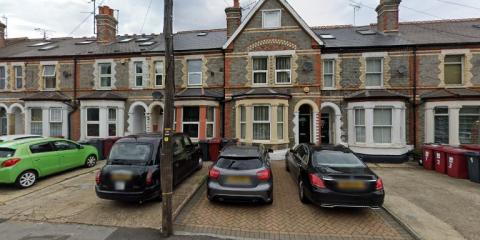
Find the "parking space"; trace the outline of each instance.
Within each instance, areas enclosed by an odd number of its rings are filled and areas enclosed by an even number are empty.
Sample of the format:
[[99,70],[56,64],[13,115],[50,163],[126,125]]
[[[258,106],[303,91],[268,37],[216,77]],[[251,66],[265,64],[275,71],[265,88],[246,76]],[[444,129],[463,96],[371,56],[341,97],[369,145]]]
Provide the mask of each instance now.
[[[0,208],[0,218],[4,218],[21,221],[38,221],[58,223],[77,223],[93,225],[138,228],[160,228],[162,219],[161,210],[162,206],[161,202],[157,201],[148,202],[143,204],[125,203],[104,200],[97,198],[94,188],[95,184],[95,171],[91,171],[86,173],[52,185],[5,202]],[[174,212],[181,207],[201,184],[204,180],[207,172],[207,165],[190,177],[179,186],[175,190],[173,202],[174,204]]]
[[183,209],[176,221],[176,231],[181,232],[198,233],[241,238],[280,239],[411,239],[410,235],[394,220],[383,210],[357,209],[323,209],[310,205],[304,205],[298,200],[296,184],[284,169],[284,161],[274,161],[273,165],[274,183],[274,202],[272,206],[249,204],[236,204],[210,203],[206,197],[205,188],[197,193],[187,207]]

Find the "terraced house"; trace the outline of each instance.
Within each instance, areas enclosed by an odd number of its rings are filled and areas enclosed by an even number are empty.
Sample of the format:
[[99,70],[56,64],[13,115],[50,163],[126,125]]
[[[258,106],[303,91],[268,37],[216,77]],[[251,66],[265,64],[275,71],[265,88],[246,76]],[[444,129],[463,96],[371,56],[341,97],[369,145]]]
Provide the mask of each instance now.
[[[234,0],[232,7],[225,9],[227,29],[181,32],[175,34],[175,77],[176,81],[175,122],[176,130],[186,132],[195,140],[219,137],[237,138],[242,142],[267,144],[277,149],[307,142],[347,145],[370,161],[405,161],[408,152],[424,143],[436,142],[454,145],[479,142],[480,110],[480,19],[465,19],[422,22],[399,22],[399,7],[402,0],[380,0],[377,8],[378,18],[376,23],[366,26],[334,26],[316,27],[308,26],[286,0],[260,0],[247,15],[243,16],[238,0]],[[13,39],[0,38],[0,110],[1,134],[29,133],[83,139],[162,131],[164,83],[164,43],[162,34],[116,36],[117,21],[109,7],[101,6],[97,18],[97,38]],[[2,23],[0,30],[2,37],[5,27]]]

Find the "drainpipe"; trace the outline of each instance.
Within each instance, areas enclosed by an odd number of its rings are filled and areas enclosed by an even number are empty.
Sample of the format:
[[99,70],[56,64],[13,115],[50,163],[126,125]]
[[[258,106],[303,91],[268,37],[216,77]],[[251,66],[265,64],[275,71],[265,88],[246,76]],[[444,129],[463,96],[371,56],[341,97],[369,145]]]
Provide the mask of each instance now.
[[417,149],[417,105],[416,101],[417,89],[417,47],[416,44],[413,48],[414,61],[413,84],[413,102],[412,106],[413,110],[413,114],[414,124],[413,129],[414,145],[414,149]]
[[68,135],[68,139],[72,139],[72,115],[76,112],[78,108],[77,99],[77,80],[78,82],[77,69],[78,62],[77,58],[74,58],[74,64],[73,83],[73,104],[71,105],[72,109],[68,114],[68,130],[69,128]]

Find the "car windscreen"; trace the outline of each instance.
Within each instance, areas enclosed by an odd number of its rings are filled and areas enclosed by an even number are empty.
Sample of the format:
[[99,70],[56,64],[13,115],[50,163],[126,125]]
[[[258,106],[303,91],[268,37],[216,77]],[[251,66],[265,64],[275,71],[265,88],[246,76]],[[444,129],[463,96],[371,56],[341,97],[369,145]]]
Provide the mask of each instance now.
[[6,158],[13,157],[15,153],[15,150],[13,149],[4,148],[0,148],[0,158]]
[[335,151],[327,150],[322,150],[320,151],[315,151],[312,157],[313,162],[315,167],[319,167],[323,166],[330,167],[335,167],[342,168],[340,167],[353,168],[364,168],[365,166],[363,162],[356,156],[350,152]]
[[221,158],[217,161],[216,166],[217,168],[231,170],[252,170],[261,168],[263,165],[262,161],[257,158],[258,159],[245,159],[225,158]]
[[124,161],[131,162],[145,162],[151,159],[152,151],[152,145],[147,143],[116,143],[112,148],[109,157],[109,161],[120,162]]

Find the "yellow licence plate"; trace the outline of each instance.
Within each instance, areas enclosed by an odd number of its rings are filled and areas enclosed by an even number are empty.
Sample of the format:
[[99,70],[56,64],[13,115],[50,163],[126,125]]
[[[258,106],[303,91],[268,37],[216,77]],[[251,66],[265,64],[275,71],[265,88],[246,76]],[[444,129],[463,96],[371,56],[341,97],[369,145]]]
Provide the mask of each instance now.
[[112,180],[115,181],[127,181],[131,180],[132,176],[131,175],[123,174],[113,174],[111,177]]
[[366,184],[364,182],[358,181],[341,181],[343,182],[338,182],[337,186],[339,189],[348,190],[362,190],[366,188]]
[[250,177],[240,176],[231,176],[227,177],[225,182],[228,184],[233,185],[249,185],[251,184],[251,180]]

